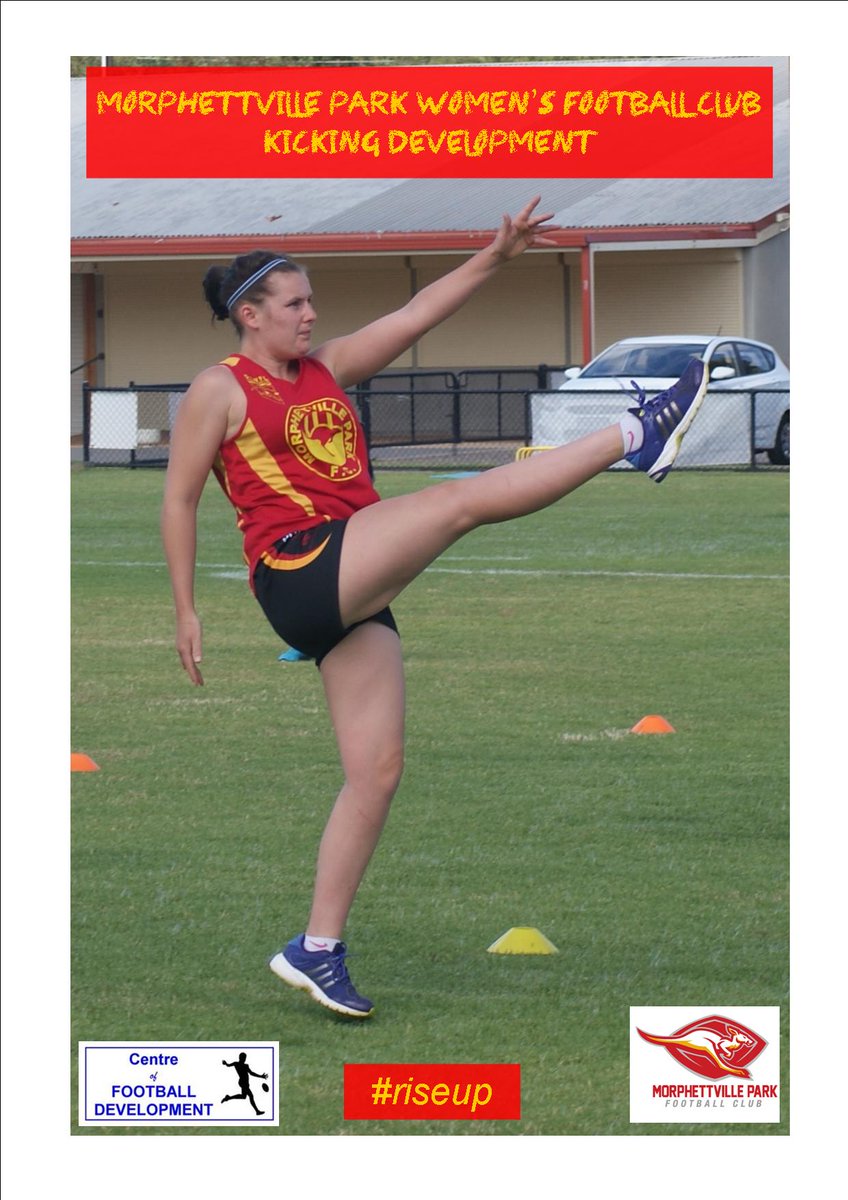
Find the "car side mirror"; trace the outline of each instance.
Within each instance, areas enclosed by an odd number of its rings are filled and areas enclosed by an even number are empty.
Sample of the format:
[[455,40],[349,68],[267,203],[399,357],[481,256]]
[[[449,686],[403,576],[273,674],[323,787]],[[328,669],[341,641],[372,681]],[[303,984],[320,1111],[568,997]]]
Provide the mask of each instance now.
[[709,376],[710,381],[718,381],[732,378],[736,376],[736,372],[731,366],[723,365],[710,369]]
[[575,379],[580,373],[582,369],[581,367],[570,367],[565,370],[563,374],[565,379]]

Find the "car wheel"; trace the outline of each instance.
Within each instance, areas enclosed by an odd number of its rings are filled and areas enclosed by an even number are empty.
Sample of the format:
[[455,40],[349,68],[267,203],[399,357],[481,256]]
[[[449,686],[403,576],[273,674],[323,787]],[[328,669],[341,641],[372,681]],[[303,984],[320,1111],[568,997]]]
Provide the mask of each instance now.
[[790,465],[790,416],[788,412],[783,415],[778,428],[775,445],[768,453],[769,460],[776,465]]

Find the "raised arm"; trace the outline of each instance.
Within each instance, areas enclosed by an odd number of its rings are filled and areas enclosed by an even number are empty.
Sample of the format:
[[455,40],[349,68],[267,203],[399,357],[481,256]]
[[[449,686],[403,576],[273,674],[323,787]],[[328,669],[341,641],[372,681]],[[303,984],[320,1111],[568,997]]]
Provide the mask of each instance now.
[[227,433],[230,399],[224,368],[214,367],[201,374],[190,387],[180,405],[172,434],[161,519],[161,532],[171,579],[176,615],[176,647],[182,664],[193,684],[202,687],[203,679],[198,667],[202,651],[201,625],[194,606],[194,579],[196,560],[196,521],[198,504],[216,454]]
[[382,370],[423,335],[454,313],[505,263],[532,247],[555,244],[543,235],[555,228],[545,224],[553,214],[535,214],[540,197],[536,197],[513,218],[506,214],[491,244],[450,272],[419,292],[402,308],[377,320],[354,333],[324,343],[314,353],[331,371],[342,387],[351,386]]

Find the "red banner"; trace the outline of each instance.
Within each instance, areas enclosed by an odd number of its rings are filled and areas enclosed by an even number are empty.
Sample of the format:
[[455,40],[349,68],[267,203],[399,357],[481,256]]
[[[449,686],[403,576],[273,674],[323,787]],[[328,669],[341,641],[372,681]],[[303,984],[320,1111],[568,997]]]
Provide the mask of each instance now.
[[763,67],[530,67],[485,66],[309,68],[90,68],[87,75],[87,175],[99,178],[392,178],[511,177],[554,178],[764,178],[772,175],[772,69]]
[[520,1064],[344,1064],[344,1119],[349,1120],[359,1119],[520,1120]]

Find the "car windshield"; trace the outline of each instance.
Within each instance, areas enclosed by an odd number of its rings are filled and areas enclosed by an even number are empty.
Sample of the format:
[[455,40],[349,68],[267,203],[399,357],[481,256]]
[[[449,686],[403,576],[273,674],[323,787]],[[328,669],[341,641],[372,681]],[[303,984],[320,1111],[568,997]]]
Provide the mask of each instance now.
[[611,347],[603,353],[582,374],[581,378],[599,378],[620,376],[677,378],[682,375],[692,355],[702,357],[705,348],[703,344],[619,344]]

